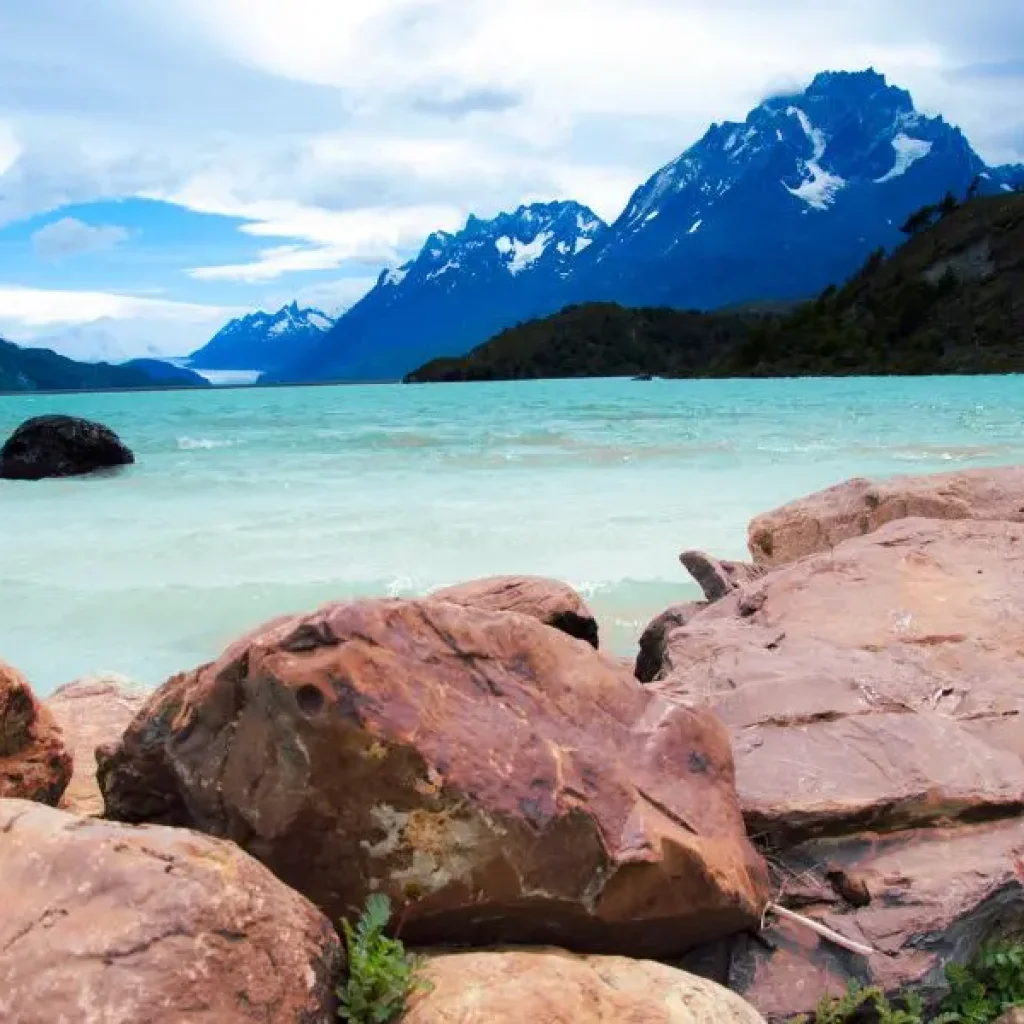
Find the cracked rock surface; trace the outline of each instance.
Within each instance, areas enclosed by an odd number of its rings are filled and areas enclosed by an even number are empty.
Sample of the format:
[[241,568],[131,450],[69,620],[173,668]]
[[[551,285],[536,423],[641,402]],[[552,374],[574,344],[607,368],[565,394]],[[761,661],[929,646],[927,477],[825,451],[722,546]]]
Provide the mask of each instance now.
[[302,897],[277,881],[266,869],[231,844],[185,831],[152,826],[136,827],[84,818],[25,801],[0,799],[0,1020],[28,1024],[277,1024],[325,1024],[334,1020],[333,985],[341,957],[339,941],[328,921]]
[[730,741],[720,722],[707,711],[688,709],[640,685],[627,671],[588,646],[523,615],[465,607],[432,598],[424,601],[368,601],[328,606],[310,615],[277,621],[231,646],[218,662],[170,680],[143,708],[118,746],[101,754],[100,779],[108,815],[126,821],[162,820],[233,839],[334,918],[358,911],[371,891],[385,891],[403,911],[402,937],[412,944],[558,944],[585,951],[664,956],[747,927],[758,921],[767,893],[767,871],[746,836],[735,791]]

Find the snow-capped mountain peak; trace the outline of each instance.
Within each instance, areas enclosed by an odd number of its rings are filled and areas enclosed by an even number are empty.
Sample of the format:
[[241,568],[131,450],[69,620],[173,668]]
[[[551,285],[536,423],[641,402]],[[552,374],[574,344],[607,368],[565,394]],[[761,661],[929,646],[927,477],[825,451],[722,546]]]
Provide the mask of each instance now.
[[189,357],[190,366],[213,370],[270,370],[300,355],[318,342],[334,326],[335,320],[319,309],[312,307],[301,307],[294,301],[275,312],[258,311],[230,321],[204,346]]

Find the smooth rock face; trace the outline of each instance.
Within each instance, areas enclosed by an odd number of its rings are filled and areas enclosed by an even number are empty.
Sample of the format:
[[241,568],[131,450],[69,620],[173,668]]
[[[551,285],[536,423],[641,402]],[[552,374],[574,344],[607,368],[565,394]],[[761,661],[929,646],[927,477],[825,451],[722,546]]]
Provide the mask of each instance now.
[[[668,635],[656,690],[689,705],[713,708],[733,733],[738,787],[749,831],[768,845],[786,903],[830,920],[839,931],[886,952],[867,963],[788,926],[779,926],[783,946],[775,956],[742,939],[733,958],[733,981],[766,1016],[779,1020],[811,1009],[827,983],[837,995],[851,979],[877,982],[892,991],[904,984],[940,984],[939,957],[966,959],[1006,921],[1024,928],[1024,595],[1024,525],[1017,523],[904,519],[770,573],[751,591],[732,593]],[[796,948],[815,952],[809,965]]]
[[103,812],[103,801],[97,781],[95,751],[100,745],[116,743],[152,692],[120,676],[106,674],[73,682],[58,689],[44,703],[62,729],[65,741],[73,753],[74,770],[71,781],[60,802],[61,808],[80,815],[100,816]]
[[470,607],[499,612],[512,612],[527,615],[578,639],[584,640],[594,647],[598,648],[598,624],[593,614],[579,594],[565,583],[540,577],[506,576],[473,581],[434,592],[431,598]]
[[0,888],[4,910],[0,918],[0,1020],[29,1024],[74,1021],[78,1024],[164,1024],[173,1020],[199,1024],[236,1024],[272,1021],[323,1024],[334,1020],[333,990],[342,956],[338,938],[325,916],[235,846],[181,829],[131,826],[81,817],[22,801],[0,801]]
[[556,950],[512,950],[435,956],[427,961],[422,976],[432,987],[413,996],[400,1024],[522,1024],[525,1020],[546,1024],[763,1024],[763,1019],[742,999],[718,985],[658,963],[614,957],[575,956]]
[[109,428],[97,423],[68,416],[48,415],[30,419],[19,426],[0,450],[0,478],[26,480],[79,475],[133,463],[134,455]]
[[158,827],[137,828],[75,816],[25,801],[0,800],[0,889],[4,910],[0,918],[0,1019],[21,1024],[52,1024],[65,1021],[80,1024],[264,1024],[269,1021],[323,1024],[334,1020],[333,989],[341,959],[340,943],[329,922],[313,906],[233,845],[189,832]]
[[422,602],[370,601],[329,606],[301,619],[284,620],[232,646],[218,662],[170,680],[138,715],[118,748],[101,755],[100,780],[109,816],[123,820],[165,820],[233,839],[336,918],[359,910],[370,892],[385,890],[404,911],[402,937],[412,944],[561,944],[580,950],[663,956],[744,928],[758,919],[767,895],[765,867],[746,839],[735,794],[729,738],[715,718],[653,694],[592,649],[522,615],[485,612],[431,599]]
[[72,760],[59,727],[51,714],[35,697],[26,681],[12,668],[0,662],[0,798],[17,798],[56,805],[68,785],[72,772]]
[[789,564],[808,555],[829,550],[843,541],[873,532],[891,521],[914,517],[947,520],[967,519],[1024,522],[1024,465],[932,475],[905,476],[883,481],[854,479],[801,499],[753,519],[748,529],[748,545],[755,562],[765,567]]

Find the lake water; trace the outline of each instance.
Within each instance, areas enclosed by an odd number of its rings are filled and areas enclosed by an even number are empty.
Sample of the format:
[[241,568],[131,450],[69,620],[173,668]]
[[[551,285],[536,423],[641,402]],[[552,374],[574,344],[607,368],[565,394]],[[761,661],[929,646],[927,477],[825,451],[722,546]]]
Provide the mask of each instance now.
[[116,475],[34,483],[0,482],[0,657],[21,669],[41,693],[86,674],[112,670],[151,685],[213,656],[236,634],[276,614],[353,596],[421,594],[443,584],[496,573],[539,573],[567,580],[584,592],[600,616],[605,646],[629,654],[643,625],[667,604],[697,595],[676,557],[683,548],[700,547],[727,558],[744,556],[746,523],[755,513],[844,478],[1024,462],[1024,377],[773,381],[590,381],[247,390],[0,398],[0,436],[31,415],[59,411],[97,419],[113,427],[136,452],[138,464]]

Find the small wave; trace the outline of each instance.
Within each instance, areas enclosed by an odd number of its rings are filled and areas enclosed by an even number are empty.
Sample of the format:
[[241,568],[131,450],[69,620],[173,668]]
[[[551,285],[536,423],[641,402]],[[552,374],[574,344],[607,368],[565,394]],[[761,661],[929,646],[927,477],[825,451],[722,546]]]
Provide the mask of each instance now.
[[238,442],[228,439],[192,438],[186,436],[177,438],[177,445],[180,450],[207,450],[235,446]]

